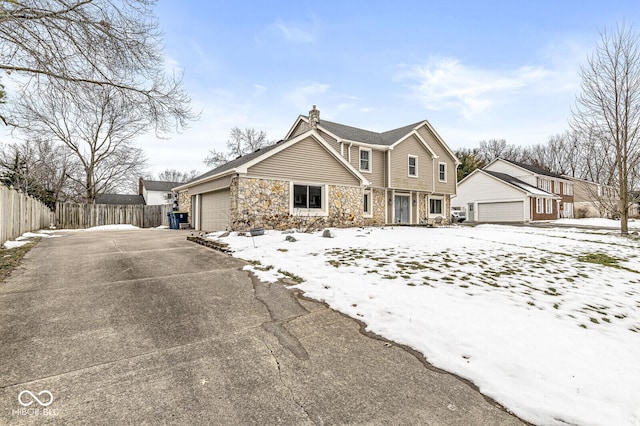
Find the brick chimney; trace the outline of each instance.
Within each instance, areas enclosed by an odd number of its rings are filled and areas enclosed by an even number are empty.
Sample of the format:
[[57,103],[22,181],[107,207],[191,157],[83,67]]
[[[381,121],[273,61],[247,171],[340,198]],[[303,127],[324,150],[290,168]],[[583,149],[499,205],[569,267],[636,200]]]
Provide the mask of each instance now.
[[141,177],[139,177],[138,188],[138,195],[143,195],[143,178]]
[[320,112],[317,108],[316,110],[316,105],[313,105],[313,109],[309,111],[309,121],[310,127],[314,129],[317,128],[317,124],[319,123],[320,117]]

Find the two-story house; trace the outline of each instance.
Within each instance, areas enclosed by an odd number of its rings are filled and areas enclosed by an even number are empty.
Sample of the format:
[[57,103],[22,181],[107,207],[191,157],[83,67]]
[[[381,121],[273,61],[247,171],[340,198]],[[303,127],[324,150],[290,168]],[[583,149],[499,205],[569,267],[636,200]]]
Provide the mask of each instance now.
[[456,193],[456,171],[458,160],[448,146],[426,120],[382,133],[374,132],[320,119],[320,111],[314,107],[307,116],[299,116],[283,140],[236,159],[175,188],[179,195],[179,209],[190,213],[191,226],[200,230],[239,230],[258,226],[277,229],[318,225],[342,227],[369,225],[432,223],[437,216],[448,221],[451,196]]
[[573,217],[573,183],[563,176],[538,167],[497,158],[482,169],[477,169],[459,182],[457,196],[452,202],[452,206],[467,209],[467,220],[479,222],[523,222]]

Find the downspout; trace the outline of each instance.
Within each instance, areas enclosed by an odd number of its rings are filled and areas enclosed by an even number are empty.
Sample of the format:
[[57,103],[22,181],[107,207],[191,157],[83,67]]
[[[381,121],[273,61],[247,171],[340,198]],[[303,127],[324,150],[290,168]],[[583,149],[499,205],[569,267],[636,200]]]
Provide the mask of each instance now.
[[348,162],[351,163],[351,149],[352,143],[350,143],[348,147]]

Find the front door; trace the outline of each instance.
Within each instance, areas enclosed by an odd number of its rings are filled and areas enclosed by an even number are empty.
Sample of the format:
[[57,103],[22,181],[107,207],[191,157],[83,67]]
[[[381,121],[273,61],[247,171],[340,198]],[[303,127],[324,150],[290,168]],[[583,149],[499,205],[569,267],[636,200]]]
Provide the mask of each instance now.
[[474,220],[475,222],[474,203],[468,203],[468,214],[467,221],[473,222]]
[[395,195],[395,223],[409,223],[409,195]]

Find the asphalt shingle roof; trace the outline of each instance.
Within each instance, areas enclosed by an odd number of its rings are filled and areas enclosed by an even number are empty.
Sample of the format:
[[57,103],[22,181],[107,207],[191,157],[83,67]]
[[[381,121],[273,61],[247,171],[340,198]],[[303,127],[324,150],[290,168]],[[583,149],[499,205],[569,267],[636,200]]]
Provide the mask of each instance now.
[[422,122],[415,123],[395,129],[380,133],[370,131],[325,120],[320,120],[318,124],[321,127],[332,133],[340,138],[353,141],[361,142],[374,145],[382,145],[387,146],[391,145],[409,133]]
[[527,183],[507,174],[488,170],[482,170],[485,172],[496,178],[521,189],[527,192],[538,195],[551,196],[557,196]]
[[145,188],[149,191],[157,191],[170,192],[173,188],[179,186],[184,182],[157,181],[147,180],[143,180],[143,184]]
[[560,178],[565,179],[561,174],[555,173],[540,167],[527,164],[509,160],[503,160],[508,162],[530,171],[537,174],[556,178]]
[[127,205],[144,205],[145,201],[142,195],[124,194],[97,194],[95,198],[95,204]]
[[[360,142],[375,145],[389,146],[396,142],[411,131],[422,122],[415,123],[395,129],[380,133],[370,131],[325,120],[320,120],[318,125],[342,139]],[[199,176],[188,182],[190,183],[204,179],[231,170],[244,164],[254,159],[275,148],[285,140],[281,140],[274,144],[237,158]],[[177,184],[172,187],[176,187],[185,184]]]

